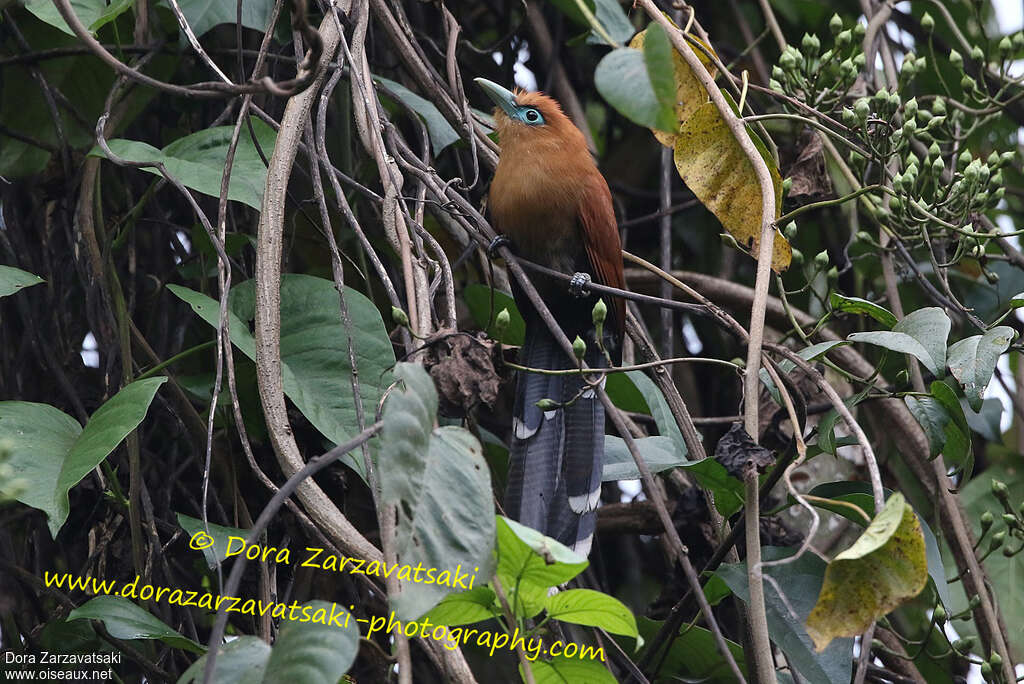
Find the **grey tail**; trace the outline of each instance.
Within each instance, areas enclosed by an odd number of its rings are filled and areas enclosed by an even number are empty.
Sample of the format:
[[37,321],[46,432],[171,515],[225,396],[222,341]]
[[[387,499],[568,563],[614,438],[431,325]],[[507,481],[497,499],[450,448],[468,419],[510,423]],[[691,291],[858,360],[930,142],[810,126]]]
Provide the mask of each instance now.
[[[546,375],[521,371],[517,381],[508,482],[505,498],[505,511],[510,517],[555,539],[585,556],[589,553],[596,524],[596,510],[599,503],[604,445],[604,408],[596,394],[588,389],[578,396],[586,385],[581,377],[572,375]],[[563,369],[574,367],[543,323],[527,326],[526,339],[520,353],[520,363],[532,368]],[[589,347],[585,360],[590,367],[606,367],[607,363],[598,349]],[[568,406],[542,411],[535,403],[544,397]]]

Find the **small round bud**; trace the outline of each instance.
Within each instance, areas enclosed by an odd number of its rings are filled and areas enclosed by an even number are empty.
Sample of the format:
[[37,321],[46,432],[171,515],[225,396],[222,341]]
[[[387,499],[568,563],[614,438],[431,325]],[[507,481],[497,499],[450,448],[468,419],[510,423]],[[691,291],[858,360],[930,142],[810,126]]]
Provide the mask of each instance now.
[[942,97],[937,97],[932,104],[931,110],[934,115],[945,115],[947,112],[946,100]]
[[908,118],[904,123],[902,129],[904,136],[910,136],[914,135],[917,130],[917,126],[916,121],[912,118]]
[[829,28],[832,35],[836,35],[843,30],[843,23],[841,19],[838,14],[833,14],[829,22]]
[[988,200],[989,194],[987,191],[981,191],[975,195],[975,200],[978,205],[984,204]]
[[841,76],[848,79],[852,79],[857,73],[857,68],[852,59],[846,59],[841,62],[839,68]]
[[1018,51],[1024,48],[1024,32],[1018,32],[1012,36],[1011,40],[1014,50]]
[[797,61],[793,54],[787,50],[782,52],[779,59],[779,66],[786,72],[790,72],[796,67]]
[[922,16],[921,23],[922,27],[925,32],[930,33],[934,30],[935,23],[933,17],[927,12]]
[[820,49],[820,41],[816,35],[805,33],[802,39],[801,44],[804,53],[812,57],[817,55]]
[[892,180],[892,187],[895,191],[899,192],[903,190],[904,183],[904,179],[902,175],[896,174]]
[[918,111],[918,103],[916,97],[912,97],[904,103],[904,113],[907,118],[913,118]]
[[990,194],[994,204],[996,204],[1004,198],[1006,190],[1005,187],[996,187]]
[[994,668],[998,668],[1002,666],[1003,661],[1001,657],[998,652],[993,651],[990,656],[988,661]]
[[985,59],[985,55],[983,51],[979,46],[976,45],[972,47],[970,54],[971,58],[976,61],[982,61]]
[[865,97],[859,99],[855,102],[853,110],[857,117],[862,122],[864,122],[870,114],[870,105],[868,99]]
[[980,182],[985,183],[989,180],[990,170],[987,164],[979,164],[978,172],[979,180]]
[[587,345],[581,337],[577,335],[574,340],[572,344],[574,354],[576,358],[581,360],[585,357]]
[[990,284],[994,285],[998,283],[1000,278],[998,273],[991,271],[984,271],[986,279]]
[[595,304],[592,311],[592,320],[595,326],[603,324],[606,319],[607,313],[607,306],[603,299],[599,299]]
[[772,66],[772,72],[771,77],[776,80],[781,81],[785,79],[785,74],[783,70],[778,65]]
[[962,170],[967,167],[968,163],[969,165],[973,159],[972,155],[970,151],[965,149],[958,157],[957,162],[958,169]]
[[937,142],[933,142],[928,149],[927,155],[928,159],[933,159],[941,156],[941,149]]
[[992,525],[994,521],[994,516],[990,511],[986,510],[982,515],[980,519],[981,528],[983,533],[989,529]]
[[901,104],[901,100],[899,96],[898,92],[894,91],[889,95],[887,103],[890,111],[894,112],[898,110]]
[[992,665],[988,662],[983,662],[980,666],[980,673],[983,678],[983,680],[987,682],[992,681],[993,675],[993,669]]
[[779,93],[783,93],[784,91],[782,84],[776,79],[772,78],[769,82],[769,86],[772,91]]
[[[862,70],[864,68],[866,61],[866,56],[862,52],[858,52],[853,58],[854,63],[858,70]],[[860,26],[860,24],[857,25]]]
[[1005,513],[1001,516],[1004,523],[1008,528],[1013,529],[1020,527],[1020,524],[1015,515],[1010,513]]
[[855,236],[858,241],[868,243],[872,243],[872,238],[871,234],[866,231],[858,231]]
[[1007,485],[1003,482],[997,479],[992,479],[991,484],[991,490],[993,494],[1000,502],[1004,502],[1008,500],[1008,494],[1009,494]]
[[932,130],[937,128],[945,122],[947,117],[944,115],[936,116],[931,119],[928,124],[927,129]]
[[965,74],[960,81],[960,85],[963,90],[968,92],[972,92],[977,88],[977,84],[974,78],[969,75]]
[[965,654],[970,652],[974,644],[974,640],[971,636],[955,640],[952,645],[954,650],[961,654]]
[[783,228],[783,234],[786,239],[791,242],[793,241],[797,234],[797,225],[795,221],[791,221]]
[[855,39],[859,41],[865,37],[866,31],[866,24],[858,22],[853,25],[853,35]]
[[849,29],[840,32],[836,35],[835,44],[837,48],[844,48],[851,43],[853,38],[852,33]]
[[783,180],[782,184],[782,188],[783,194],[787,194],[791,188],[793,182],[791,177],[788,177]]
[[980,163],[976,160],[972,160],[966,167],[963,172],[964,173],[964,177],[967,182],[972,184],[978,182]]
[[955,49],[951,49],[949,55],[949,59],[952,65],[959,69],[963,69],[963,58],[961,54]]
[[401,327],[409,327],[410,323],[408,316],[405,311],[392,305],[391,315],[394,322]]
[[559,403],[549,398],[542,398],[534,404],[543,411],[548,411],[555,410],[561,407]]
[[933,616],[935,623],[941,625],[945,623],[947,619],[947,612],[941,604],[937,604],[934,610]]
[[816,255],[814,259],[815,266],[820,269],[827,267],[829,263],[829,256],[827,250],[823,250]]
[[986,159],[987,164],[991,167],[997,168],[1001,166],[1001,160],[1000,156],[998,152],[993,151]]
[[1008,36],[1004,36],[998,43],[998,49],[1000,53],[1004,58],[1008,56],[1013,51],[1013,47],[1012,40]]
[[898,197],[894,197],[890,199],[890,208],[895,211],[900,211],[903,206],[902,200]]
[[1000,530],[993,535],[990,541],[989,546],[990,551],[994,550],[1002,546],[1005,540],[1006,534],[1006,530]]
[[1013,151],[1003,152],[1000,156],[1001,164],[1004,165],[1014,162],[1017,154]]
[[804,261],[804,257],[802,252],[793,246],[792,250],[791,263],[797,266],[801,265]]
[[841,115],[843,123],[848,127],[852,127],[856,125],[858,120],[856,115],[852,109],[848,107],[844,107]]
[[504,333],[507,329],[510,323],[510,314],[507,308],[502,308],[495,318],[494,324],[492,332],[494,338],[501,339]]

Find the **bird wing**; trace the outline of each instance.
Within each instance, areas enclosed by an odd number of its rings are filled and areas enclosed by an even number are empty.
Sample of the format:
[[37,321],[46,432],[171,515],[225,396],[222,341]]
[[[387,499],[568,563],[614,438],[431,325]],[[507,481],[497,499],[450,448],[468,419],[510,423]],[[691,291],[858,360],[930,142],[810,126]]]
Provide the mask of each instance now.
[[[582,195],[578,213],[586,252],[593,270],[592,276],[601,284],[621,289],[625,289],[621,243],[609,188],[606,181],[596,170],[589,178],[586,191]],[[624,331],[625,311],[625,301],[619,297],[610,297],[610,302],[619,335]]]

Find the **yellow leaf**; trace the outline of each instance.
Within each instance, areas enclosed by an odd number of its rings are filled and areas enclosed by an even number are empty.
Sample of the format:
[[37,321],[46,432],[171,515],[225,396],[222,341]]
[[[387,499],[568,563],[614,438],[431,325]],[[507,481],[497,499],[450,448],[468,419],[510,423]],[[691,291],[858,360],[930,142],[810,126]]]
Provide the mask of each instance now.
[[[752,164],[738,143],[715,105],[705,101],[681,126],[675,140],[674,161],[680,176],[695,195],[720,221],[741,247],[756,256],[759,242],[762,219],[762,203],[760,186]],[[777,272],[785,270],[790,264],[792,253],[789,243],[776,231],[773,246],[772,268]],[[773,175],[773,185],[778,178],[778,170],[769,165],[769,170]]]
[[807,631],[819,653],[833,638],[854,636],[863,633],[871,623],[917,595],[927,583],[928,575],[924,537],[919,520],[902,495],[895,493],[853,546],[836,556],[826,569],[823,585],[816,604],[807,619]]
[[[652,133],[661,144],[674,150],[675,163],[680,176],[701,202],[713,213],[741,247],[756,258],[761,230],[762,201],[759,183],[752,164],[745,154],[695,74],[676,49],[672,52],[676,89],[675,111],[679,122],[678,134],[674,135],[652,129]],[[749,126],[748,132],[765,161],[771,176],[776,198],[774,219],[779,217],[781,209],[781,178],[774,160]],[[773,246],[772,267],[777,273],[786,270],[791,262],[792,250],[785,238],[776,231]],[[693,50],[704,67],[713,76],[715,72],[710,59],[699,49]],[[636,34],[629,46],[642,50],[646,31]],[[735,111],[736,107],[727,93],[723,93]],[[701,42],[712,53],[711,49]]]

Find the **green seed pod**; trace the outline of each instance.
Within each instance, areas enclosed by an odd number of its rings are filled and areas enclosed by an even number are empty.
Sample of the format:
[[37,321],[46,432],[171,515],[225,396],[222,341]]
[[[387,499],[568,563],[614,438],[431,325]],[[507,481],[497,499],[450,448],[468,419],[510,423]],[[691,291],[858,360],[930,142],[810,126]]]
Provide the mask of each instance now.
[[392,305],[391,315],[394,322],[401,327],[409,327],[410,323],[408,316],[405,311]]
[[1004,502],[1008,501],[1008,496],[1009,494],[1007,485],[1003,482],[997,479],[992,479],[991,484],[991,490],[993,494],[1000,502]]
[[783,70],[778,65],[772,66],[772,72],[771,77],[776,80],[781,81],[785,79],[785,74]]
[[998,152],[993,151],[987,158],[986,161],[990,167],[998,168],[1002,165],[1002,161]]
[[1013,151],[1003,152],[1000,156],[1001,164],[1003,165],[1010,164],[1015,161],[1016,157],[1016,153]]
[[917,126],[916,121],[912,118],[908,118],[904,123],[902,129],[904,135],[908,137],[914,135],[917,130]]
[[955,49],[951,49],[949,55],[949,59],[952,65],[959,69],[963,69],[963,58],[961,54]]
[[983,51],[980,46],[976,45],[972,47],[970,54],[971,58],[976,61],[982,61],[985,59],[985,55]]
[[495,318],[494,325],[492,330],[493,334],[492,337],[496,339],[501,339],[504,333],[507,329],[510,322],[510,315],[507,308],[502,308]]
[[888,99],[888,106],[890,111],[894,112],[898,110],[901,104],[901,100],[899,96],[898,92],[894,91],[890,95]]
[[865,37],[866,31],[866,24],[858,22],[853,25],[853,35],[856,40],[859,41]]
[[559,403],[549,398],[542,398],[534,404],[543,411],[548,411],[555,410],[561,407]]
[[889,94],[886,88],[881,88],[876,91],[872,97],[872,99],[877,107],[882,107],[888,103]]
[[787,194],[791,187],[793,182],[791,177],[788,177],[783,180],[782,184],[782,188],[783,194]]
[[935,623],[941,625],[945,623],[947,619],[947,612],[941,604],[936,604],[933,615]]
[[998,668],[1002,666],[1003,661],[1001,657],[998,652],[993,651],[990,656],[988,661],[994,668]]
[[990,177],[989,182],[989,186],[990,190],[1002,187],[1003,182],[1003,178],[1002,171],[998,170]]
[[838,280],[838,271],[837,267],[833,266],[827,272],[827,281],[830,287],[834,287]]
[[776,79],[772,78],[769,82],[769,86],[772,91],[779,93],[783,93],[784,91],[782,84]]
[[903,191],[904,187],[904,177],[899,174],[895,174],[892,180],[892,187],[895,191],[899,192]]
[[607,307],[603,299],[599,299],[595,304],[592,311],[592,320],[595,326],[603,324],[606,319],[607,313]]
[[993,200],[993,204],[995,204],[1002,200],[1006,193],[1005,187],[998,187],[992,191],[991,196]]
[[786,72],[791,72],[796,67],[797,61],[793,54],[787,50],[782,52],[779,59],[779,66]]
[[866,243],[872,243],[872,238],[871,234],[866,231],[858,231],[855,236],[858,241]]
[[587,345],[581,337],[577,335],[572,344],[574,354],[578,360],[582,360],[586,353]]
[[797,266],[801,265],[804,261],[804,257],[802,252],[793,246],[792,250],[791,263]]
[[989,529],[990,529],[994,521],[994,515],[989,511],[987,510],[983,512],[980,518],[980,523],[983,534]]
[[970,652],[974,644],[974,639],[971,637],[964,637],[966,638],[958,639],[953,642],[952,646],[955,651],[961,654],[966,654]]
[[858,70],[862,70],[864,68],[866,61],[866,56],[862,53],[857,53],[853,58],[854,63]]
[[848,107],[844,107],[842,111],[842,120],[844,124],[849,127],[855,126],[858,122],[857,116],[852,109]]
[[973,157],[970,151],[965,149],[958,157],[957,161],[957,165],[958,169],[963,170],[973,161]]
[[947,117],[944,115],[936,116],[931,119],[928,124],[927,129],[930,130],[936,129],[944,123],[945,123]]
[[960,85],[962,89],[966,92],[972,92],[977,88],[977,84],[974,78],[969,75],[965,74],[960,81]]
[[986,191],[981,191],[975,195],[975,200],[977,204],[981,205],[988,201],[989,193]]
[[978,160],[972,160],[963,171],[965,180],[972,185],[978,181],[980,164]]
[[871,110],[868,98],[864,97],[859,99],[855,102],[853,110],[860,122],[864,122],[870,114]]
[[841,19],[838,14],[833,14],[829,22],[829,28],[831,33],[835,36],[843,30],[843,23]]
[[805,33],[802,39],[801,44],[804,53],[812,57],[816,56],[820,49],[820,41],[816,35]]
[[831,59],[833,55],[833,51],[830,49],[821,55],[820,60],[823,63],[827,62]]
[[814,259],[815,266],[819,269],[823,269],[827,267],[829,263],[829,256],[827,250],[823,250],[816,255]]
[[945,99],[941,97],[937,97],[933,102],[931,109],[932,113],[937,116],[940,115],[945,115],[947,112],[947,108]]
[[1024,32],[1018,32],[1012,36],[1011,40],[1014,50],[1017,51],[1024,49]]
[[916,97],[912,97],[904,103],[904,114],[908,119],[912,119],[917,114],[918,110],[918,103]]
[[793,241],[797,234],[797,225],[795,221],[791,221],[783,228],[783,234],[787,241]]
[[935,23],[933,18],[927,11],[922,17],[921,21],[921,25],[923,29],[926,33],[931,33],[934,29]]
[[933,159],[939,157],[941,154],[941,149],[937,142],[933,142],[928,149],[927,156],[928,159]]
[[917,119],[923,124],[927,124],[934,116],[931,112],[927,110],[922,109],[917,112]]
[[1013,47],[1012,40],[1008,36],[1004,36],[998,43],[998,49],[1002,57],[1005,58],[1013,51]]
[[979,179],[982,183],[986,183],[989,179],[990,174],[990,170],[987,164],[979,164]]
[[1008,528],[1012,529],[1016,529],[1021,526],[1015,515],[1010,513],[1006,513],[1002,515],[1002,519],[1004,523]]
[[846,59],[840,63],[839,67],[841,76],[848,79],[854,77],[858,71],[852,59]]
[[903,206],[902,200],[898,197],[892,197],[890,200],[890,208],[894,211],[900,211]]
[[848,29],[842,31],[836,35],[835,42],[836,48],[846,48],[852,41],[852,32]]
[[992,681],[993,677],[993,670],[992,665],[988,662],[983,662],[980,666],[980,673],[983,678],[983,680],[987,682]]

